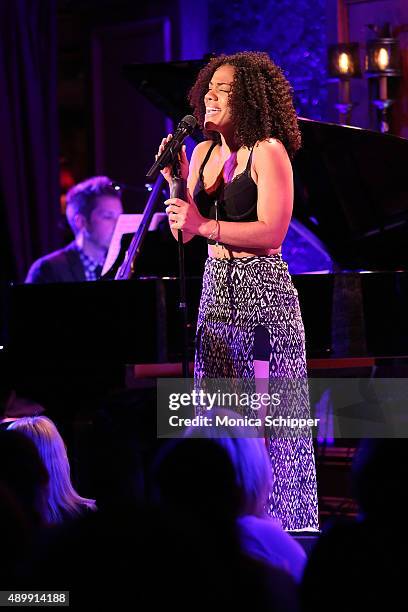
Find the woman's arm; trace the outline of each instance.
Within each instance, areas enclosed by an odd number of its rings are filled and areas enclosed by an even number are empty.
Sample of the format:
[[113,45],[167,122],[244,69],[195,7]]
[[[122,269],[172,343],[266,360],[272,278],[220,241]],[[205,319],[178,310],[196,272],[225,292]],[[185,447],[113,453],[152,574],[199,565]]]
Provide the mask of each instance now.
[[238,222],[220,221],[217,229],[217,221],[202,217],[195,206],[177,199],[172,199],[165,202],[170,206],[165,210],[175,212],[176,228],[181,227],[186,232],[208,238],[210,234],[220,242],[229,246],[251,249],[275,249],[280,247],[286,235],[293,209],[293,178],[291,164],[285,149],[279,141],[271,139],[260,143],[254,148],[253,159],[253,167],[257,177],[258,195],[257,209],[258,221],[252,222]]

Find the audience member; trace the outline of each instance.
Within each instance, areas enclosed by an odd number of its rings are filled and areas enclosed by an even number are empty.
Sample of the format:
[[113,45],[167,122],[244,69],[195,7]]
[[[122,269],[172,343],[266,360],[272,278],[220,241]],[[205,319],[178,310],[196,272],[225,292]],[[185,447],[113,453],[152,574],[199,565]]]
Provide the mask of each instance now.
[[81,497],[75,490],[71,482],[69,462],[64,442],[53,422],[45,416],[19,418],[9,426],[9,430],[18,430],[33,441],[49,474],[49,484],[46,508],[46,519],[49,524],[61,523],[67,519],[75,517],[89,510],[95,510],[95,501]]
[[[198,543],[200,538],[210,543],[214,548],[211,555],[213,571],[207,588],[214,588],[214,580],[225,581],[222,586],[224,598],[227,594],[231,608],[251,604],[254,609],[292,610],[297,609],[295,584],[288,573],[260,560],[252,558],[242,551],[238,525],[236,520],[242,506],[242,488],[239,487],[234,466],[227,451],[214,439],[195,439],[186,437],[168,443],[160,452],[153,470],[159,503],[173,521],[187,526],[192,538]],[[206,587],[202,582],[200,593]]]
[[47,470],[34,443],[23,434],[16,431],[0,431],[0,481],[14,496],[24,513],[31,528],[36,529],[44,526],[47,522],[47,505],[49,477]]
[[385,606],[391,610],[406,610],[405,579],[405,560],[408,543],[404,524],[407,495],[405,484],[408,480],[407,439],[370,439],[361,442],[353,464],[353,490],[360,509],[360,516],[355,520],[333,521],[327,525],[312,551],[304,573],[301,591],[303,610],[317,612],[329,609],[334,611],[379,609]]
[[[288,571],[298,583],[302,576],[306,560],[306,555],[302,547],[294,538],[284,531],[278,521],[268,516],[266,510],[267,504],[273,484],[273,477],[270,467],[270,462],[263,439],[253,436],[256,432],[233,426],[218,426],[207,427],[193,427],[187,430],[186,437],[196,437],[211,438],[226,451],[234,467],[236,481],[240,492],[239,498],[240,502],[237,512],[237,520],[242,546],[246,553],[255,558],[262,560]],[[235,416],[226,410],[214,410],[211,415]]]
[[28,519],[24,512],[15,495],[3,482],[0,482],[0,523],[2,527],[0,567],[1,584],[9,589],[15,588],[22,573],[23,569],[22,565],[26,559],[28,552],[30,541],[30,528]]

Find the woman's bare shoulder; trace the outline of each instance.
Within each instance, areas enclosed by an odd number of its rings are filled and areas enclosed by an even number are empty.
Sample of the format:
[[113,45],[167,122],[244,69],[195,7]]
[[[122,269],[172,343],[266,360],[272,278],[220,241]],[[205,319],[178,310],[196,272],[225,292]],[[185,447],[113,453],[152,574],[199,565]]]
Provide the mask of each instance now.
[[283,163],[285,164],[290,163],[289,157],[285,147],[280,140],[273,138],[269,138],[256,143],[254,147],[254,164],[265,161]]
[[190,167],[194,172],[194,169],[197,173],[203,161],[205,157],[213,142],[212,140],[206,140],[197,144],[193,150],[190,162]]
[[193,151],[193,156],[203,159],[210,148],[213,144],[213,140],[206,140],[201,142],[196,145]]
[[269,154],[272,152],[276,154],[287,154],[286,149],[282,142],[278,139],[274,138],[269,138],[264,140],[257,142],[254,147],[254,153],[259,152]]
[[277,139],[271,138],[266,140],[260,141],[254,146],[253,163],[253,169],[258,178],[261,176],[265,177],[269,180],[276,180],[276,176],[285,177],[285,180],[292,180],[292,167],[291,162],[285,147],[281,141]]

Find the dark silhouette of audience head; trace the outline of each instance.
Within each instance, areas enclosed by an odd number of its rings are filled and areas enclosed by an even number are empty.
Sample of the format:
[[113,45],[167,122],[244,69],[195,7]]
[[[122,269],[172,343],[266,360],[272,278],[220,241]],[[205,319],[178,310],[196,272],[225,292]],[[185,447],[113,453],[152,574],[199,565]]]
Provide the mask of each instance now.
[[335,611],[373,609],[382,609],[386,605],[389,610],[400,609],[401,602],[405,600],[405,562],[407,538],[403,523],[407,499],[406,486],[408,472],[406,456],[407,439],[362,439],[353,461],[352,480],[354,494],[362,512],[357,520],[339,520],[328,523],[312,552],[305,570],[301,592],[304,611],[318,612],[329,609]]
[[0,482],[0,524],[3,526],[1,540],[1,554],[0,571],[3,586],[7,584],[8,588],[15,588],[19,579],[22,569],[21,565],[28,551],[32,529],[30,527],[28,517],[19,503],[15,495],[3,482]]
[[365,518],[384,520],[392,516],[394,522],[399,515],[399,521],[405,510],[408,500],[407,487],[403,484],[408,482],[408,463],[407,459],[408,439],[388,438],[386,439],[365,439],[361,441],[353,462],[352,477],[353,493]]
[[0,480],[8,489],[12,493],[25,514],[32,529],[47,523],[47,511],[46,507],[48,495],[49,475],[47,470],[34,443],[25,435],[16,431],[0,431]]
[[197,510],[202,518],[212,522],[215,517],[219,520],[233,521],[238,516],[241,505],[240,494],[233,465],[227,451],[214,440],[206,439],[183,438],[170,442],[159,454],[154,470],[156,484],[160,502],[169,507],[175,512],[188,513],[192,516],[197,515]]
[[[271,464],[263,438],[257,437],[258,433],[255,429],[226,425],[191,427],[185,431],[185,438],[204,438],[211,439],[218,445],[225,450],[233,466],[240,499],[239,515],[245,515],[266,516],[266,506],[273,484],[273,478]],[[233,412],[224,409],[212,410],[212,416],[236,416]]]

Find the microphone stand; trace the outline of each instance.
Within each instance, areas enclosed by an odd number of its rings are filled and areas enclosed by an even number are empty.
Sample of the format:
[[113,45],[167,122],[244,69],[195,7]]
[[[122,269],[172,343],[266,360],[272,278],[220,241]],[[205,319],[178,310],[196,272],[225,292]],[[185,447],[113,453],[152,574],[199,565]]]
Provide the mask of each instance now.
[[[184,246],[182,230],[178,229],[178,250],[179,272],[179,310],[181,314],[182,324],[182,374],[184,378],[189,378],[188,337],[188,315],[186,297],[185,267],[184,256]],[[172,186],[170,190],[170,194],[171,198],[177,198],[187,200],[187,194],[186,181],[181,177],[179,160],[176,158],[172,166]]]
[[122,264],[117,268],[116,273],[113,269],[115,265],[104,275],[103,279],[109,278],[114,274],[114,280],[125,280],[130,279],[134,272],[135,264],[141,253],[141,249],[159,200],[162,196],[162,185],[164,181],[163,177],[160,173],[157,177],[150,195],[146,204],[141,222],[138,229],[134,235],[126,253]]
[[[158,159],[146,175],[150,178],[157,175],[154,186],[145,208],[142,220],[126,252],[122,264],[115,270],[116,262],[103,278],[110,278],[114,275],[114,280],[125,280],[131,278],[134,272],[135,263],[140,255],[142,246],[161,192],[161,188],[164,178],[156,172],[163,167],[164,161]],[[179,309],[182,321],[182,374],[184,378],[189,378],[188,337],[188,315],[186,297],[186,290],[184,256],[184,245],[182,232],[179,228],[178,236],[179,280]],[[187,200],[187,191],[186,182],[181,176],[178,154],[182,142],[179,138],[168,151],[166,156],[172,155],[174,160],[171,164],[172,170],[172,186],[169,193],[171,197]],[[187,126],[191,129],[191,120]]]

